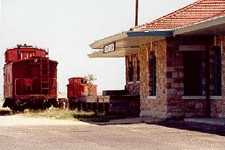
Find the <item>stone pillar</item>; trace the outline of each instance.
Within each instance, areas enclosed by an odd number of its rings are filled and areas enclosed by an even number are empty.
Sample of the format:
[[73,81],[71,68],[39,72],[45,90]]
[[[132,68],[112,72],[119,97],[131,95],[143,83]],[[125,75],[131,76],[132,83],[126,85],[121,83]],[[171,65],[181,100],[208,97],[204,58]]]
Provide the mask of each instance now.
[[177,118],[185,116],[184,115],[184,102],[182,98],[184,89],[183,79],[184,75],[183,70],[184,70],[183,65],[183,54],[180,52],[179,51],[178,45],[175,40],[168,40],[167,53],[167,73],[166,71],[167,79],[167,108],[167,117],[169,118],[173,118],[173,117]]
[[219,96],[212,99],[211,100],[211,115],[212,117],[221,118],[225,118],[225,37],[223,36],[215,36],[214,39],[214,46],[218,46],[221,47],[221,59],[222,63],[221,61],[222,67],[221,65],[222,72],[221,70],[222,78],[222,95],[220,98]]
[[[141,117],[146,117],[163,118],[167,118],[167,102],[166,77],[166,51],[167,45],[166,40],[160,40],[162,41],[149,42],[148,44],[141,46],[141,50],[139,51],[140,69],[140,88],[141,108]],[[149,59],[148,57],[150,52],[154,52],[156,57],[156,95],[155,97],[149,96],[149,69],[148,65],[149,63]]]

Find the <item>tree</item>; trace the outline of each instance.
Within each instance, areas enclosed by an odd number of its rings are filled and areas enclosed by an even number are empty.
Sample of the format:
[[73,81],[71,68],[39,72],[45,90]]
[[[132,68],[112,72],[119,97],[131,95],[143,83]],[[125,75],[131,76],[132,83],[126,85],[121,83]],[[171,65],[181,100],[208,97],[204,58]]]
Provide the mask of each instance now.
[[87,81],[89,84],[93,84],[94,81],[98,79],[92,74],[88,74],[88,75],[84,77]]

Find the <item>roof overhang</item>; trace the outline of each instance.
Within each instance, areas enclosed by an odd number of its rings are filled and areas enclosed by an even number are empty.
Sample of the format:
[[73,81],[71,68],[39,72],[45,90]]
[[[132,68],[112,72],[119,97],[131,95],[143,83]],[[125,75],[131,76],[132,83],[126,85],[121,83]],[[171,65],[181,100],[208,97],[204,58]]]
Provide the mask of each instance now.
[[[134,54],[138,52],[140,45],[141,45],[154,41],[160,40],[173,35],[173,32],[171,31],[145,31],[141,32],[131,31],[126,31],[128,32],[124,32],[110,36],[100,40],[96,41],[89,46],[93,49],[97,49],[98,50],[94,52],[88,55],[88,56],[92,58],[103,57],[123,57],[127,55]],[[104,50],[106,46],[110,46],[108,45],[113,44],[113,49],[114,50],[105,52]]]
[[218,16],[220,17],[215,17],[198,23],[183,27],[176,29],[175,30],[173,34],[175,35],[173,36],[180,35],[216,35],[225,34],[225,16]]

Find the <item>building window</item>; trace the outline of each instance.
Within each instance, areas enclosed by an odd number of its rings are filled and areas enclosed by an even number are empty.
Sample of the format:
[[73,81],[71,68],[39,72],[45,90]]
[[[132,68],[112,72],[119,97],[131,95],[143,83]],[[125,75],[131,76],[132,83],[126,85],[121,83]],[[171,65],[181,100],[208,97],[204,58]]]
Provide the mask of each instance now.
[[149,56],[149,67],[148,65],[149,71],[149,95],[152,96],[156,96],[156,58],[154,53],[150,53]]
[[128,57],[128,82],[129,82],[133,81],[133,77],[134,71],[133,64],[132,57]]
[[211,88],[212,93],[210,93],[214,96],[221,96],[222,92],[221,87],[221,81],[222,83],[221,76],[221,51],[220,47],[216,46],[218,47],[213,47],[212,51],[213,55],[212,56],[211,66],[212,80],[211,78],[212,86],[212,90]]
[[140,81],[140,62],[137,56],[137,81]]
[[190,51],[188,52],[184,52],[184,95],[187,96],[202,96],[203,94],[203,86],[202,82],[203,78],[203,67],[202,62],[203,64],[202,56],[202,52],[198,51]]

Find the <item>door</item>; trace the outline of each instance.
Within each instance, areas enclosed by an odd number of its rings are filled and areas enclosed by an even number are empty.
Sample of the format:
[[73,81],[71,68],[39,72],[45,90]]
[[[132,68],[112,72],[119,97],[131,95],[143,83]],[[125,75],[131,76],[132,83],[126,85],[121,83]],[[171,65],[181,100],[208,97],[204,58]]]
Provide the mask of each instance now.
[[199,51],[190,51],[188,52],[184,52],[184,95],[187,96],[202,96],[203,92],[203,87],[202,83],[203,75],[203,62],[202,55],[203,57],[203,52]]

